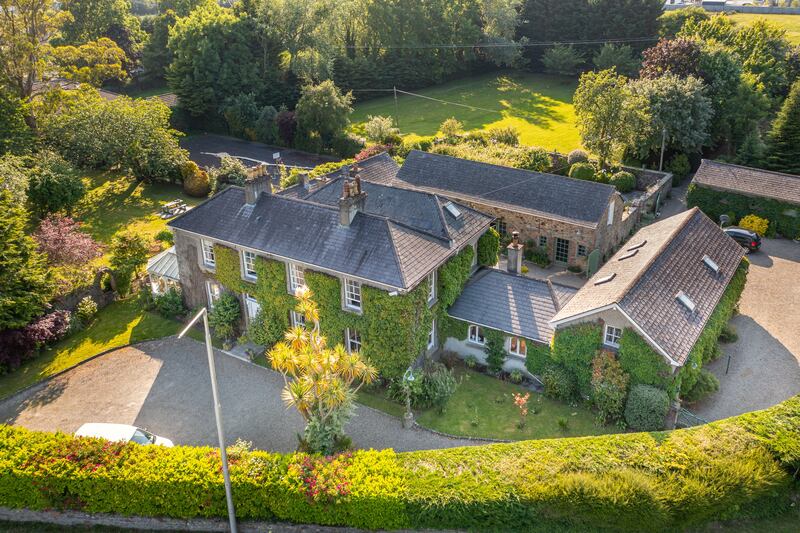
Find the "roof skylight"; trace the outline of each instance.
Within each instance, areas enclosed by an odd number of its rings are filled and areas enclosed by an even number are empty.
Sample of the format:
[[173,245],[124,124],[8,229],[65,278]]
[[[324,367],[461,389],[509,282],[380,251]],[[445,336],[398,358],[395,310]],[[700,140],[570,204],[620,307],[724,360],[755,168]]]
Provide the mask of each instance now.
[[703,259],[704,264],[713,271],[713,272],[718,273],[720,269],[719,265],[711,259],[708,255],[704,255],[702,261]]
[[632,251],[637,250],[643,247],[647,242],[647,240],[644,240],[627,248],[627,251]]
[[694,312],[696,307],[695,303],[682,291],[679,291],[676,296],[676,299],[683,305],[691,312]]
[[600,285],[611,281],[615,278],[616,274],[617,273],[613,273],[609,275],[608,275],[596,280],[593,285]]
[[457,219],[462,215],[461,211],[451,202],[447,202],[444,206],[447,211],[454,217]]
[[629,251],[623,255],[618,258],[618,261],[621,261],[630,258],[634,256],[638,253],[639,249],[634,249],[633,251]]

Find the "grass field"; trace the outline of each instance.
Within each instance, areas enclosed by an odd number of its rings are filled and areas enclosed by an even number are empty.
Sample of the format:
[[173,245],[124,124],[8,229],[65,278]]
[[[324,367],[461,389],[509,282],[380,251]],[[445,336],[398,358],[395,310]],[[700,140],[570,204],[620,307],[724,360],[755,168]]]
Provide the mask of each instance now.
[[398,95],[397,109],[392,96],[356,103],[352,119],[356,127],[366,121],[369,115],[389,115],[395,118],[403,135],[434,135],[444,120],[453,116],[461,121],[467,130],[482,129],[497,126],[513,126],[521,133],[521,143],[567,152],[580,146],[580,138],[575,126],[576,120],[572,99],[577,83],[575,79],[541,74],[540,73],[494,73],[461,80],[414,92],[429,97],[472,107],[467,108],[407,95]]
[[763,15],[746,13],[736,13],[728,16],[739,25],[747,24],[759,18],[763,18],[786,30],[786,37],[794,45],[800,44],[800,15],[790,15],[768,14]]

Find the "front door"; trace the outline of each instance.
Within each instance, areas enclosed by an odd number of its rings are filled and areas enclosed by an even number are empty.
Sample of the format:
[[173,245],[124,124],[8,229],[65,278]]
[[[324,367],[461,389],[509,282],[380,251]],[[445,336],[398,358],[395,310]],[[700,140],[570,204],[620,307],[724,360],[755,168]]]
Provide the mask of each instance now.
[[556,238],[555,247],[555,262],[560,263],[566,264],[568,261],[569,251],[569,247],[570,241],[565,239],[560,238]]

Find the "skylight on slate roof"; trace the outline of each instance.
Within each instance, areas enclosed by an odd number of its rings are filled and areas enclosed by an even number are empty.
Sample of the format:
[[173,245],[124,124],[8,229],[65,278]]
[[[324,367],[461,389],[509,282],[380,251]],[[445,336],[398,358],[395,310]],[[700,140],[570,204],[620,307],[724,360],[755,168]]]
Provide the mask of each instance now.
[[720,269],[719,265],[711,259],[708,255],[704,255],[702,261],[703,259],[704,264],[711,269],[714,273],[718,273]]
[[647,240],[644,240],[627,248],[627,251],[632,251],[637,250],[643,247],[647,242]]
[[694,312],[696,307],[695,303],[682,291],[679,291],[676,297],[679,302],[687,308],[690,312]]
[[616,276],[616,272],[611,274],[603,277],[599,279],[594,282],[594,285],[599,285],[612,281]]
[[451,215],[457,219],[460,218],[462,214],[460,210],[451,202],[447,202],[444,206]]

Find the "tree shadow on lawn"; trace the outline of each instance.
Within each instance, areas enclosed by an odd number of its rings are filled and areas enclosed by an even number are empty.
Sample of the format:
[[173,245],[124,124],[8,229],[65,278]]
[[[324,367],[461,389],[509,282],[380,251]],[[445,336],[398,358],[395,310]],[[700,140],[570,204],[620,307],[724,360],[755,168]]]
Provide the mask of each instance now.
[[561,103],[552,97],[533,90],[506,76],[501,76],[495,82],[496,90],[501,93],[511,92],[511,99],[500,99],[499,102],[503,110],[502,112],[504,116],[522,119],[535,126],[546,128],[555,122],[560,123],[568,118],[554,108]]

